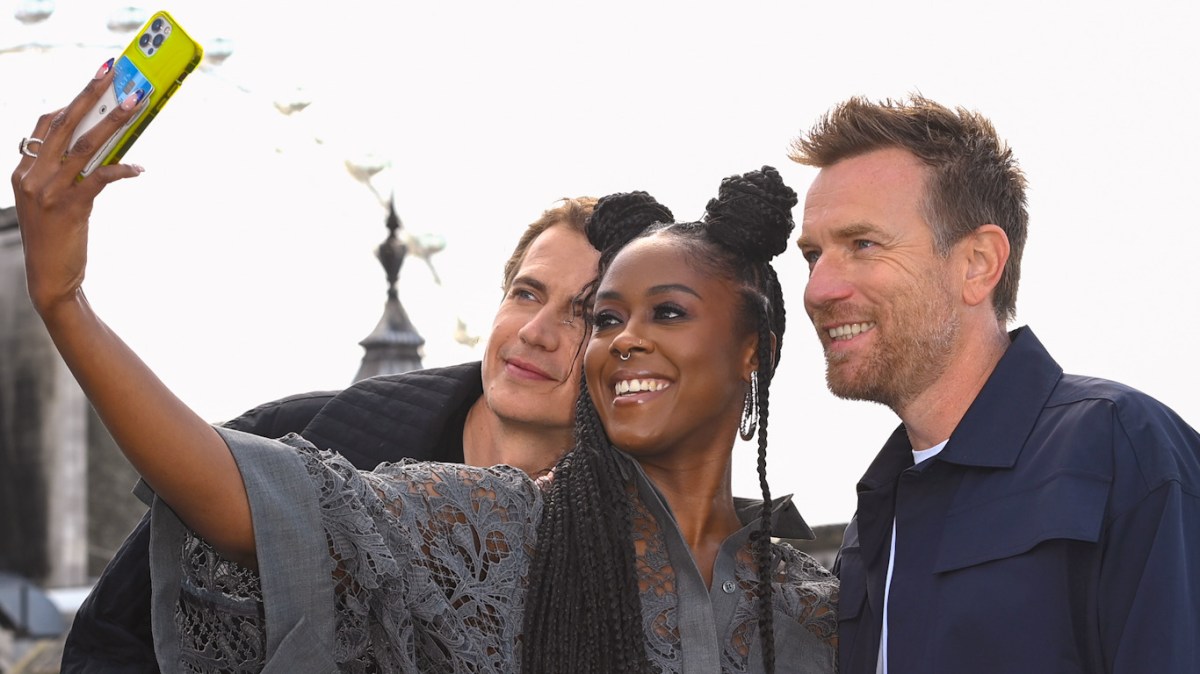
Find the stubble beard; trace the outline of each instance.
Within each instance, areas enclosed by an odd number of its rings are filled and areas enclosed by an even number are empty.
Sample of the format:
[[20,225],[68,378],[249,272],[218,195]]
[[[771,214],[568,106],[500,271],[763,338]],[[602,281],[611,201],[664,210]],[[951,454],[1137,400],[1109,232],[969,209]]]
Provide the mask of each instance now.
[[951,309],[949,288],[931,277],[927,286],[912,288],[891,304],[890,320],[878,320],[875,328],[877,344],[857,365],[850,363],[847,354],[825,351],[827,366],[826,372],[827,386],[833,394],[844,399],[877,402],[899,413],[943,375],[949,366],[960,329],[959,317]]

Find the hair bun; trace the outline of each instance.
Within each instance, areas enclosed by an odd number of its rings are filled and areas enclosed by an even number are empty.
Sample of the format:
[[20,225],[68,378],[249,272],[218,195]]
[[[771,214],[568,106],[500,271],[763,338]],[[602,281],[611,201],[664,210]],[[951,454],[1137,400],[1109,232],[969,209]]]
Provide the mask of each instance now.
[[622,246],[630,241],[651,225],[660,222],[673,222],[674,218],[670,210],[644,191],[611,194],[600,198],[587,222],[586,229],[587,238],[594,248],[602,252],[614,247]]
[[705,219],[709,224],[710,235],[722,245],[735,251],[756,262],[768,262],[775,256],[786,250],[794,227],[792,209],[798,202],[797,193],[786,185],[775,168],[764,166],[759,170],[725,178],[720,185],[717,197],[710,200],[706,207]]

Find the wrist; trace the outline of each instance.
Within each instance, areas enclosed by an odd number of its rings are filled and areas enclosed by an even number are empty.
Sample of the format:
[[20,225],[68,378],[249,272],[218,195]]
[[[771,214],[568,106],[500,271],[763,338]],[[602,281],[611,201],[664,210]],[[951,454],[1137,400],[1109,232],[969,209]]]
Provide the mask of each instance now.
[[53,333],[58,329],[68,327],[79,322],[80,318],[89,313],[91,309],[81,288],[76,288],[66,293],[35,293],[31,291],[30,296],[35,310],[49,331]]

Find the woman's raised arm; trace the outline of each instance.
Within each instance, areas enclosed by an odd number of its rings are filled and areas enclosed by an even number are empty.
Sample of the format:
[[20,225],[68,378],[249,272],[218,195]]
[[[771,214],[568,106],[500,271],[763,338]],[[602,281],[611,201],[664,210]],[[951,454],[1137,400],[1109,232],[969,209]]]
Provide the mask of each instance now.
[[247,495],[232,454],[214,429],[180,401],[112,330],[93,311],[82,290],[86,266],[89,219],[96,196],[111,182],[140,175],[141,167],[122,164],[100,167],[80,180],[80,173],[94,152],[139,110],[134,95],[71,145],[70,140],[76,126],[112,82],[112,67],[107,63],[67,107],[39,118],[32,135],[21,143],[22,159],[11,176],[25,258],[28,292],[55,345],[125,455],[152,488],[187,525],[230,559],[246,564],[255,564],[254,540]]

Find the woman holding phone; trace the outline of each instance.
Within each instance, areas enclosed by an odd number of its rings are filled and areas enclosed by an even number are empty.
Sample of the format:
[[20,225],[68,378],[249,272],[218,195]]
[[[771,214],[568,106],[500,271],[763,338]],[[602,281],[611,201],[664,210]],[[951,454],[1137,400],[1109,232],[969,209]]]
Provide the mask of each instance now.
[[[39,119],[32,135],[42,143],[23,157],[12,175],[31,297],[56,346],[126,456],[154,491],[154,620],[159,662],[165,670],[218,671],[673,672],[677,671],[834,672],[836,580],[811,558],[770,538],[773,510],[765,475],[769,391],[784,333],[783,301],[770,259],[787,247],[796,196],[770,167],[726,179],[700,222],[674,223],[670,211],[642,192],[602,198],[589,224],[589,240],[603,252],[599,278],[584,306],[591,330],[584,346],[585,381],[577,404],[576,445],[547,478],[534,482],[516,468],[401,462],[365,472],[295,436],[270,440],[212,427],[179,401],[96,314],[84,296],[88,220],[95,198],[108,183],[140,174],[136,166],[116,164],[77,179],[88,157],[137,107],[123,106],[71,144],[71,133],[112,75],[102,71],[69,106]],[[758,435],[763,506],[748,519],[730,495],[732,449],[739,430],[746,439]]]

